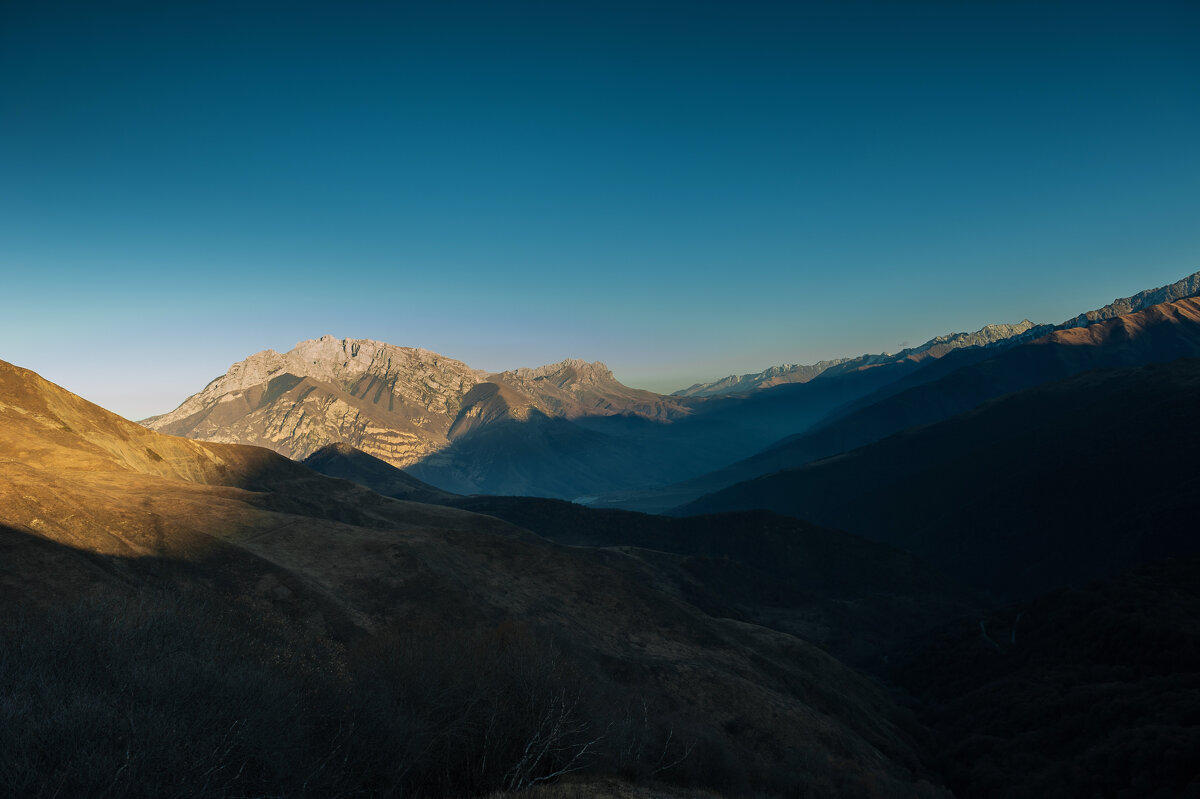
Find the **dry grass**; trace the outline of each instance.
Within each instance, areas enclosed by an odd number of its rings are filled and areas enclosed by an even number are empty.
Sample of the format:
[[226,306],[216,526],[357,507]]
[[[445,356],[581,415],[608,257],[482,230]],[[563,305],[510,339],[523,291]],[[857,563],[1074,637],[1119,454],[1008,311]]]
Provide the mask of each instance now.
[[597,780],[564,781],[553,785],[539,786],[520,794],[506,793],[491,794],[488,799],[577,799],[723,799],[722,795],[713,791],[695,788],[686,789],[663,784],[635,784],[611,779]]

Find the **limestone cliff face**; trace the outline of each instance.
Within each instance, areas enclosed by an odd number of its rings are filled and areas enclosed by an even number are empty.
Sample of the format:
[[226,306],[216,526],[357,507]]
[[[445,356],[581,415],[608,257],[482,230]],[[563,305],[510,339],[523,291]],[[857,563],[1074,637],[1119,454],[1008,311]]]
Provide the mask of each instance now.
[[142,421],[150,429],[199,440],[259,445],[296,459],[306,457],[329,444],[346,443],[399,467],[409,466],[450,445],[450,440],[501,420],[527,420],[531,412],[569,417],[631,413],[660,419],[688,413],[685,403],[621,385],[604,364],[572,360],[533,369],[520,369],[492,375],[433,352],[366,340],[324,338],[301,342],[288,352],[263,351],[237,363],[172,412]]
[[445,445],[447,433],[466,393],[485,376],[462,363],[435,353],[368,340],[324,338],[302,342],[285,354],[264,350],[236,364],[170,413],[143,421],[153,430],[200,440],[260,445],[294,458],[305,457],[328,443],[346,442],[397,465],[407,465]]
[[457,412],[461,396],[483,378],[484,373],[473,370],[461,362],[424,350],[401,347],[370,340],[339,340],[327,335],[319,339],[301,342],[284,355],[268,349],[233,365],[226,374],[217,378],[170,413],[146,420],[147,424],[158,429],[211,409],[216,404],[253,396],[260,402],[271,402],[275,398],[261,395],[265,387],[282,388],[284,377],[305,378],[338,386],[356,396],[370,396],[377,404],[384,395],[408,405],[438,416]]

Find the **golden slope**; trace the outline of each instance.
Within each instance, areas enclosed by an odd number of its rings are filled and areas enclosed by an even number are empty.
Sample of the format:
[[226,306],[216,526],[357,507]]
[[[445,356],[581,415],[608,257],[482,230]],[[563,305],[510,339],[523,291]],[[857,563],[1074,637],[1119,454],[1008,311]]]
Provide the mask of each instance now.
[[[200,443],[149,432],[86,402],[26,370],[0,363],[0,545],[11,558],[0,571],[0,600],[28,602],[22,587],[37,587],[45,598],[110,582],[136,586],[146,573],[138,564],[157,564],[159,579],[182,579],[227,592],[343,640],[399,629],[476,631],[514,620],[557,638],[575,660],[620,685],[629,697],[649,696],[711,740],[721,740],[752,775],[778,771],[827,795],[852,793],[873,780],[900,795],[914,795],[916,756],[888,700],[878,688],[815,647],[787,634],[708,615],[656,585],[643,561],[622,552],[557,546],[502,521],[464,511],[386,499],[345,481],[322,477],[269,451],[245,446]],[[58,572],[63,562],[27,537],[36,537],[87,554],[95,568]]]

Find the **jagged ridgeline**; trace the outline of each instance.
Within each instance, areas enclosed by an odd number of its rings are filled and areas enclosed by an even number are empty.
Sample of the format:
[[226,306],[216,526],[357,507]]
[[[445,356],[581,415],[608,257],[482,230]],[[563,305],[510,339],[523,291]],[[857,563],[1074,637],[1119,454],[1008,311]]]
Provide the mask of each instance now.
[[855,376],[886,363],[901,369],[956,348],[997,342],[1032,329],[1031,323],[992,326],[975,333],[941,336],[905,353],[866,356],[805,366],[773,367],[759,375],[725,379],[728,390],[690,390],[669,396],[622,385],[604,363],[570,359],[544,366],[489,373],[433,352],[368,340],[323,338],[301,342],[284,354],[267,349],[241,361],[171,412],[141,422],[153,430],[203,441],[260,445],[299,460],[330,444],[347,443],[447,490],[469,493],[527,494],[567,498],[625,489],[650,487],[687,479],[751,454],[783,436],[793,434],[872,382],[855,380],[827,396],[787,398],[780,408],[736,401],[731,391],[758,391],[820,377]]
[[[403,469],[439,489],[461,493],[520,494],[593,501],[645,510],[664,510],[734,482],[795,463],[788,462],[758,471],[754,463],[731,476],[706,477],[852,412],[1055,333],[1111,320],[1195,293],[1200,287],[1200,272],[1171,285],[1142,292],[1059,324],[990,324],[974,332],[943,335],[897,353],[871,354],[804,365],[785,364],[664,395],[623,385],[603,363],[571,359],[540,367],[488,373],[437,353],[370,340],[323,338],[301,342],[288,352],[262,351],[236,364],[172,412],[142,421],[150,429],[203,441],[260,445],[299,460],[331,444],[345,443]],[[1032,371],[1013,385],[1022,388],[1059,376]],[[667,489],[667,493],[650,499],[629,497],[621,492]],[[703,482],[680,492],[673,487],[695,479]],[[844,442],[868,443],[855,433]]]
[[604,364],[571,359],[537,368],[488,373],[436,353],[369,340],[323,338],[301,342],[288,352],[262,351],[236,364],[172,412],[142,421],[153,430],[200,440],[261,445],[293,458],[304,458],[327,444],[345,442],[401,468],[411,466],[448,447],[457,439],[492,424],[624,414],[653,420],[671,419],[689,412],[683,401],[621,385]]

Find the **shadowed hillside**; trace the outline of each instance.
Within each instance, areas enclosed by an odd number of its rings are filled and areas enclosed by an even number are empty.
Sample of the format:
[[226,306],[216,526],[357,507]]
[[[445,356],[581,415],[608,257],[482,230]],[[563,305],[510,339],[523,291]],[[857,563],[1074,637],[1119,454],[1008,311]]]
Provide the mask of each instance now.
[[358,483],[379,494],[397,499],[429,503],[445,503],[456,496],[425,483],[386,462],[362,452],[346,444],[340,443],[327,445],[301,461],[305,466],[326,476],[345,479]]
[[888,677],[911,693],[922,718],[936,731],[941,752],[936,761],[958,797],[1094,797],[1194,796],[1200,788],[1196,767],[1200,753],[1200,560],[1176,559],[1141,568],[984,617],[983,623],[963,621],[941,629],[893,656]]
[[[443,497],[442,503],[499,518],[556,542],[572,546],[618,548],[628,557],[640,561],[649,579],[670,587],[690,602],[715,615],[730,616],[798,635],[852,662],[867,660],[916,632],[975,609],[979,602],[969,592],[906,553],[855,536],[768,513],[733,513],[691,518],[673,518],[623,511],[593,509],[560,500],[509,496]],[[409,491],[398,470],[361,452],[340,450],[305,463],[325,473],[337,475],[382,492],[399,484],[397,497]]]
[[[20,683],[23,700],[3,705],[7,731],[29,729],[31,718],[46,717],[42,733],[5,738],[6,786],[48,785],[73,794],[157,795],[164,791],[223,796],[288,791],[292,763],[342,763],[356,736],[421,744],[409,757],[370,756],[363,767],[333,766],[318,779],[323,795],[362,789],[342,780],[367,780],[371,791],[458,795],[515,787],[569,765],[634,778],[648,775],[736,792],[859,796],[872,783],[898,795],[932,795],[921,779],[915,733],[880,688],[797,636],[701,610],[638,558],[620,551],[562,547],[498,519],[457,509],[388,499],[343,480],[330,479],[263,449],[174,439],[128,423],[19,368],[0,363],[0,519],[7,556],[2,574],[10,638],[29,643],[3,649],[6,667],[39,680]],[[210,785],[183,770],[177,783],[136,782],[170,754],[178,737],[150,733],[177,710],[174,676],[201,687],[205,773],[222,775]],[[171,603],[193,594],[240,611],[248,626],[215,628]],[[104,738],[112,702],[134,714],[130,738]],[[124,740],[147,746],[160,739],[120,781]],[[64,645],[90,640],[60,677],[41,664],[62,662]],[[129,609],[101,604],[72,617],[70,605],[89,599],[151,603]],[[562,747],[534,762],[521,760],[534,739]],[[97,740],[86,756],[47,742]],[[277,650],[314,653],[317,665],[269,654]],[[225,675],[245,674],[253,692],[238,691]],[[482,696],[502,699],[500,717],[475,700]],[[311,696],[311,702],[274,705],[276,696]],[[362,708],[363,715],[329,715],[329,707]],[[276,745],[259,730],[288,729]],[[506,719],[499,739],[487,719]],[[485,757],[490,766],[467,778]]]
[[846,454],[736,485],[685,507],[685,513],[709,513],[721,510],[766,508],[845,529],[911,550],[950,574],[1004,597],[1029,597],[1041,591],[1139,561],[1197,551],[1200,544],[1192,534],[1194,503],[1200,492],[1200,475],[1194,463],[1200,433],[1194,421],[1200,402],[1200,359],[1186,359],[1132,370],[1099,370],[1004,397],[948,421],[912,430]]
[[[1080,328],[1062,329],[1037,339],[991,353],[986,349],[957,350],[915,372],[903,374],[866,398],[848,397],[841,409],[809,431],[784,440],[747,459],[699,477],[653,491],[601,498],[604,503],[641,510],[666,511],[745,480],[843,453],[913,427],[934,423],[967,411],[991,399],[1097,368],[1138,366],[1200,355],[1200,299],[1186,299],[1159,305]],[[815,386],[821,379],[805,385]]]

